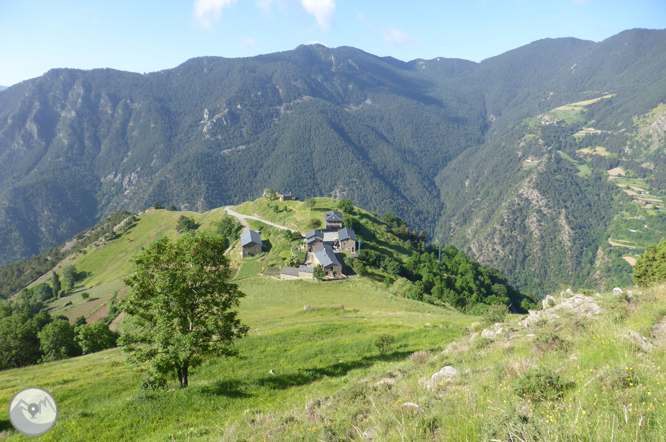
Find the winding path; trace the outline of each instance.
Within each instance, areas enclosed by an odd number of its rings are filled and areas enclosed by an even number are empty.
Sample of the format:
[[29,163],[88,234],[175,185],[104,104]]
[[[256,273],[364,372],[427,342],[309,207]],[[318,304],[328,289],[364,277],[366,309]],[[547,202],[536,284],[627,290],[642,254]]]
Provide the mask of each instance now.
[[238,219],[244,227],[245,231],[250,229],[249,223],[248,225],[247,219],[250,219],[264,223],[282,230],[287,230],[291,232],[295,232],[295,230],[273,223],[257,217],[246,215],[240,214],[231,210],[232,206],[228,206],[223,208],[228,214]]

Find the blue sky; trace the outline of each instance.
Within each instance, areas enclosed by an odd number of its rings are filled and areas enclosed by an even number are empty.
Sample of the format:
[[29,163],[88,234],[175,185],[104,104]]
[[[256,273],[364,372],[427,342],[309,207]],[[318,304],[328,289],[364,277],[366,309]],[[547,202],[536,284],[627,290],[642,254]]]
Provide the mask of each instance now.
[[292,49],[301,44],[319,42],[331,47],[348,45],[382,56],[389,55],[404,60],[419,58],[451,57],[479,61],[543,38],[573,37],[599,42],[628,28],[666,29],[666,0],[481,0],[433,1],[267,0],[58,0],[0,0],[0,85],[8,86],[43,74],[51,68],[64,67],[86,69],[106,67],[136,72],[149,72],[172,68],[192,57],[203,56],[241,57]]

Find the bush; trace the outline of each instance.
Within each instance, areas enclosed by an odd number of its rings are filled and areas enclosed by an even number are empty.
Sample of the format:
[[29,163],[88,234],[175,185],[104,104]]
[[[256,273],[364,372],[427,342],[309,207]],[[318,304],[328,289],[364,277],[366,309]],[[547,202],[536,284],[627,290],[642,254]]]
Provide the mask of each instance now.
[[323,268],[322,265],[318,265],[314,268],[313,275],[313,276],[315,279],[322,280],[325,278],[325,273]]
[[513,386],[513,391],[520,396],[535,402],[546,400],[555,400],[561,398],[565,389],[570,386],[561,380],[559,374],[545,367],[528,370],[515,380]]
[[86,301],[90,298],[90,294],[87,292],[85,292],[81,294],[82,299],[85,301]]
[[643,254],[639,256],[633,268],[633,280],[635,284],[643,288],[646,288],[659,282],[666,280],[666,238],[662,238],[659,244],[648,246]]
[[319,229],[321,227],[322,223],[323,222],[319,219],[317,218],[313,218],[309,220],[308,227],[313,230]]
[[386,354],[390,352],[395,339],[392,335],[386,334],[382,334],[375,339],[374,345],[378,350],[382,354]]
[[338,209],[342,212],[348,214],[353,214],[354,212],[354,207],[351,201],[347,199],[341,199],[338,204]]
[[352,262],[352,267],[355,273],[359,275],[365,275],[367,270],[366,271],[366,266],[364,265],[362,261],[361,261],[357,259]]
[[193,219],[182,215],[178,219],[176,225],[176,230],[179,232],[186,232],[195,231],[199,226]]
[[509,312],[508,307],[502,304],[497,304],[495,305],[491,305],[483,315],[483,322],[487,325],[504,322]]
[[430,358],[430,353],[425,351],[416,351],[410,355],[410,360],[418,364],[423,364],[427,362]]

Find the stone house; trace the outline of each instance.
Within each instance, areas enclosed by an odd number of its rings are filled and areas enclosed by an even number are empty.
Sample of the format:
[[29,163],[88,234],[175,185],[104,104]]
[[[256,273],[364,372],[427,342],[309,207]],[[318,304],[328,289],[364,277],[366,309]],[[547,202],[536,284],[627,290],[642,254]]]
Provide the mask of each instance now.
[[241,238],[242,256],[243,258],[256,255],[262,252],[263,246],[263,241],[262,243],[260,232],[251,230],[247,230],[241,234]]
[[342,213],[335,211],[330,211],[325,213],[325,230],[329,230],[336,231],[343,227]]
[[312,249],[315,245],[324,241],[324,237],[321,231],[313,230],[305,234],[305,242],[308,252],[312,252]]
[[313,254],[312,263],[314,266],[318,265],[322,265],[325,275],[337,278],[339,277],[343,277],[342,270],[342,266],[335,255],[331,246],[324,243],[319,243],[313,246],[312,256]]
[[285,193],[287,194],[282,194],[280,197],[280,202],[289,201],[293,200],[293,197],[291,193]]
[[342,251],[354,253],[356,252],[356,238],[355,233],[352,229],[344,228],[338,231],[338,236],[339,246]]

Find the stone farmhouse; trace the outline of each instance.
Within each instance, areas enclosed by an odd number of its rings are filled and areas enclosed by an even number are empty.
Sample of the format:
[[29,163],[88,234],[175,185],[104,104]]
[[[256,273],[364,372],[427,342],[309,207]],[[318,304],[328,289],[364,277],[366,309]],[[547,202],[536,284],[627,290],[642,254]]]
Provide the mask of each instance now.
[[333,210],[335,211],[330,211],[325,213],[325,230],[337,231],[343,227],[342,215],[340,212]]
[[308,254],[306,264],[310,264],[313,268],[320,264],[323,268],[325,275],[336,278],[341,278],[345,276],[342,273],[342,266],[335,255],[333,249],[329,244],[323,243],[318,243],[313,247],[312,252]]
[[344,228],[341,213],[337,211],[330,211],[325,214],[325,231],[313,230],[306,233],[305,242],[307,253],[305,263],[297,268],[284,266],[281,271],[281,279],[313,279],[314,268],[319,264],[323,267],[325,275],[334,278],[346,278],[342,273],[342,265],[335,255],[335,251],[342,251],[354,254],[357,252],[356,237],[355,232],[348,228]]
[[263,246],[263,241],[262,243],[260,232],[251,230],[247,230],[241,234],[241,238],[242,256],[243,258],[256,255],[262,252]]

